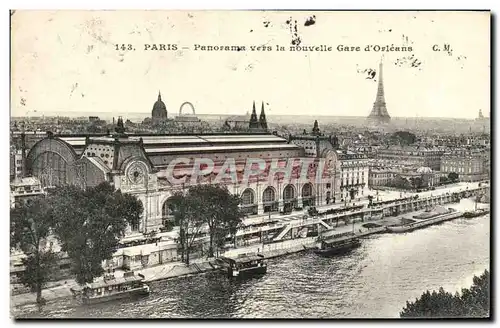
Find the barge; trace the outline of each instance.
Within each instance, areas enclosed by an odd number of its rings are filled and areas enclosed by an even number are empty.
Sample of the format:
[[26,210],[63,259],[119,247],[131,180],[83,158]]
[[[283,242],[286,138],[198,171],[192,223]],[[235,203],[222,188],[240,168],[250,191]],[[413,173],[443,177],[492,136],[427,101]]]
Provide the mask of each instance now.
[[133,297],[149,295],[150,289],[148,285],[143,282],[145,278],[142,274],[134,275],[134,272],[126,272],[122,278],[116,278],[113,276],[106,276],[103,280],[84,285],[83,287],[71,288],[71,291],[74,297],[84,304],[92,304]]
[[255,275],[261,275],[267,273],[267,264],[264,255],[260,254],[240,254],[237,258],[219,257],[215,262],[220,266],[221,270],[227,273],[228,277],[235,277]]
[[408,232],[446,221],[455,219],[463,216],[463,213],[450,208],[450,212],[425,220],[420,221],[399,226],[390,226],[386,227],[386,231],[397,233],[403,233]]
[[466,218],[472,218],[477,217],[488,214],[490,212],[489,209],[479,208],[481,209],[476,209],[473,211],[468,211],[464,212],[463,217]]
[[326,257],[345,254],[356,248],[358,248],[361,244],[359,238],[353,237],[347,237],[336,240],[330,241],[322,241],[319,247],[313,251],[315,254]]

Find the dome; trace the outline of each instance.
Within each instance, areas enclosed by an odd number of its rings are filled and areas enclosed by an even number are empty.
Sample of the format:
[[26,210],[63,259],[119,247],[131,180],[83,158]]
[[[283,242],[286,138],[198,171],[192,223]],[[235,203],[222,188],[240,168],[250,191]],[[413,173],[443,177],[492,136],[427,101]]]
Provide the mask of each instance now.
[[424,173],[424,174],[428,173],[432,173],[432,169],[429,167],[420,167],[417,171],[417,173],[421,173],[420,174]]
[[156,118],[167,118],[167,111],[165,103],[161,100],[161,95],[159,92],[158,99],[153,106],[152,115],[153,119]]

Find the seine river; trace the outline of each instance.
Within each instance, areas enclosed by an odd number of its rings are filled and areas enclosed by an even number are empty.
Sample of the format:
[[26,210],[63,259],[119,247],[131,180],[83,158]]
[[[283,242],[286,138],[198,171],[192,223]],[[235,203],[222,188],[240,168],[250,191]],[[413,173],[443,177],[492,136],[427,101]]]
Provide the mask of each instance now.
[[477,275],[489,267],[490,216],[470,219],[459,219],[405,234],[387,234],[377,235],[364,239],[360,248],[345,256],[327,259],[306,252],[269,260],[268,273],[261,277],[239,280],[230,280],[224,275],[214,272],[151,283],[152,292],[150,296],[142,299],[87,306],[78,305],[67,299],[49,303],[39,315],[32,304],[17,309],[15,317],[86,318],[290,318],[389,318],[399,317],[399,312],[408,300],[413,300],[427,289],[437,289],[441,286],[453,293],[461,288],[470,286],[473,274]]

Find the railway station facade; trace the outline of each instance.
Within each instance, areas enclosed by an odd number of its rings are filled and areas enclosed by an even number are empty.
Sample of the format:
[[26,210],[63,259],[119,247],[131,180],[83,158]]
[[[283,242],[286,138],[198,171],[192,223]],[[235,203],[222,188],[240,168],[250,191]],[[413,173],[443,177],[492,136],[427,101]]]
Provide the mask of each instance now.
[[[212,183],[221,169],[228,160],[234,161],[238,180],[222,180],[231,193],[238,194],[242,197],[241,207],[249,215],[261,215],[266,213],[289,212],[308,206],[319,206],[340,200],[340,159],[343,155],[336,150],[334,144],[327,142],[320,143],[322,148],[313,155],[306,155],[304,147],[295,144],[289,140],[269,133],[182,135],[138,135],[126,134],[121,131],[117,134],[105,136],[79,135],[57,135],[49,134],[34,145],[27,154],[25,161],[27,175],[38,178],[43,186],[79,185],[83,188],[107,181],[123,192],[133,194],[143,203],[144,209],[143,219],[139,226],[130,228],[145,233],[160,229],[172,217],[169,199],[175,192],[188,188],[191,184]],[[318,169],[318,163],[322,162],[327,164],[321,168],[322,180],[310,175],[304,177],[300,175],[301,169],[293,164],[292,179],[282,179],[279,174],[270,179],[264,175],[274,163],[286,165],[292,159],[297,163],[301,161],[311,163],[309,167],[313,171]],[[249,159],[257,159],[267,163],[263,174],[258,174],[245,181],[240,180]],[[193,167],[199,159],[210,160],[215,164],[211,173],[193,178]],[[173,174],[178,178],[187,177],[186,183],[174,184],[169,178]],[[180,158],[188,160],[178,165],[172,165]]]

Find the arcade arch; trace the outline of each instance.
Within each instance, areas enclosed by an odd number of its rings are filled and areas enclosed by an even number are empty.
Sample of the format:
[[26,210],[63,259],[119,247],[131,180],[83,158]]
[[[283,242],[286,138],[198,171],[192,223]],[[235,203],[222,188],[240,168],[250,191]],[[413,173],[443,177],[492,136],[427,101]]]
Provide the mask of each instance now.
[[314,206],[315,204],[315,197],[313,191],[313,187],[311,183],[306,183],[302,188],[302,192],[301,194],[303,207],[308,206]]
[[284,188],[283,193],[283,199],[284,205],[283,212],[287,213],[291,212],[296,205],[295,190],[294,186],[290,184],[289,184]]
[[244,213],[249,214],[257,214],[258,209],[256,204],[255,203],[255,192],[250,188],[246,188],[241,195],[242,200],[241,209]]
[[278,205],[276,201],[276,191],[273,187],[269,186],[263,191],[263,195],[262,200],[264,209],[264,213],[274,212],[278,210]]

